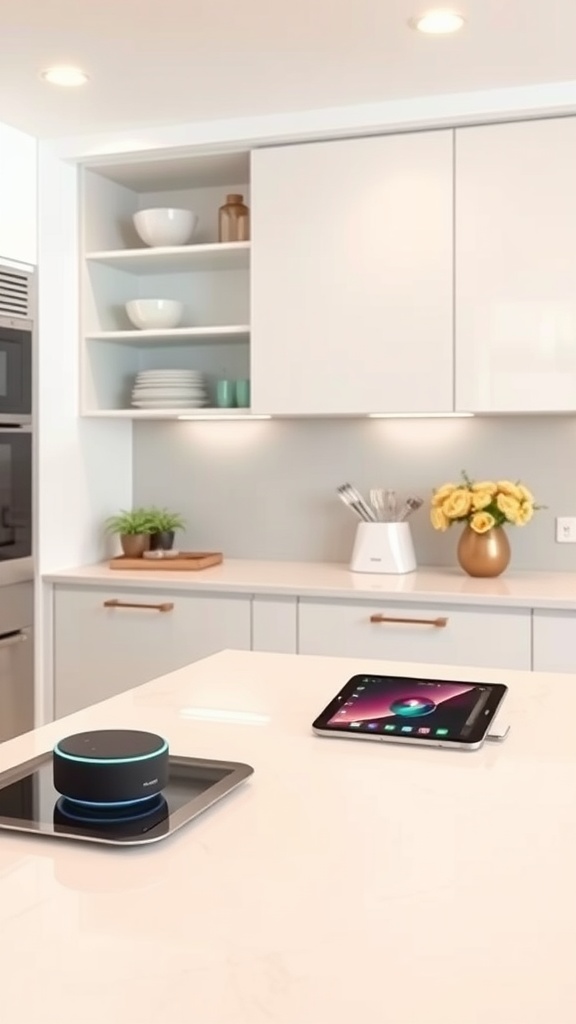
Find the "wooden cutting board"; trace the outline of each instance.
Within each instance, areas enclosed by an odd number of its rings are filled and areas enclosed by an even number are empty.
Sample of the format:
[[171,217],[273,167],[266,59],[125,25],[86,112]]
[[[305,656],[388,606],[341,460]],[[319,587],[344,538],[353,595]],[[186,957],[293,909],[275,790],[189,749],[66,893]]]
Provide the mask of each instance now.
[[123,555],[113,558],[109,563],[109,568],[116,570],[172,571],[198,571],[221,564],[223,560],[223,552],[180,552],[178,556],[174,558],[149,559],[145,558],[131,558]]

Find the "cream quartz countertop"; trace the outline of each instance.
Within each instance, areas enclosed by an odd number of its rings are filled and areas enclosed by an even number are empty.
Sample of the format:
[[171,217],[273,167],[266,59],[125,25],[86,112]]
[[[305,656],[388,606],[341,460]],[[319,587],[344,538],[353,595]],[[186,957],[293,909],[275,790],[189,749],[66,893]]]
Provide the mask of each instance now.
[[423,568],[413,573],[400,576],[351,573],[345,564],[333,563],[291,562],[226,559],[221,566],[198,572],[161,571],[157,570],[128,571],[110,570],[107,563],[69,569],[47,574],[43,579],[49,583],[124,588],[186,589],[199,591],[300,596],[304,598],[375,599],[426,604],[435,603],[561,609],[576,611],[576,573],[540,572],[509,572],[496,579],[476,579],[466,576],[460,569],[440,568]]
[[[121,727],[151,729],[166,736],[174,754],[249,762],[256,772],[241,788],[171,838],[148,847],[116,849],[0,832],[0,961],[2,965],[2,1021],[13,1024],[347,1024],[573,1024],[576,999],[574,952],[576,889],[576,686],[574,677],[508,671],[510,734],[506,740],[469,753],[313,737],[309,724],[353,672],[419,672],[416,665],[226,651],[0,746],[0,771],[50,749],[58,738],[82,729]],[[430,676],[502,681],[500,672],[429,668]]]

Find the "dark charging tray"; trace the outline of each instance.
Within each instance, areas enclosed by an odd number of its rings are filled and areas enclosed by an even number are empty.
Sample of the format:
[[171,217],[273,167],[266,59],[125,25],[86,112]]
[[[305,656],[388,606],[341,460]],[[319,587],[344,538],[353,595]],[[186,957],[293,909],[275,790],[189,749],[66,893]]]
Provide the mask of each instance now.
[[171,756],[168,785],[143,808],[141,804],[130,814],[130,807],[96,812],[76,805],[62,797],[54,788],[52,778],[52,752],[48,752],[0,774],[0,829],[40,836],[117,845],[140,845],[156,842],[169,836],[235,789],[253,773],[253,767],[242,763]]

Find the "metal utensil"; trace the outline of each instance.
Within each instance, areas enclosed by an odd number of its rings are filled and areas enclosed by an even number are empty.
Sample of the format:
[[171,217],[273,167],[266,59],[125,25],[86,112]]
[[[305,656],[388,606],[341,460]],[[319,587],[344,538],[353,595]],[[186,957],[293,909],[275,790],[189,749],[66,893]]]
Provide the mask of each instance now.
[[370,491],[370,502],[378,521],[383,522],[385,517],[384,493],[382,488],[372,488]]
[[415,512],[423,505],[423,499],[416,497],[409,497],[401,509],[397,517],[397,522],[404,522]]
[[337,488],[338,495],[342,501],[344,503],[354,512],[359,519],[365,522],[369,521],[363,512],[353,500],[348,493],[341,488]]
[[351,485],[347,483],[337,488],[337,492],[348,505],[356,511],[360,518],[367,522],[373,522],[377,521],[374,512],[368,505],[361,494]]
[[356,487],[348,483],[344,485],[344,487],[357,505],[361,508],[367,518],[367,521],[376,522],[377,518],[373,510]]
[[385,521],[389,522],[396,521],[397,515],[397,498],[395,490],[386,490],[384,495]]

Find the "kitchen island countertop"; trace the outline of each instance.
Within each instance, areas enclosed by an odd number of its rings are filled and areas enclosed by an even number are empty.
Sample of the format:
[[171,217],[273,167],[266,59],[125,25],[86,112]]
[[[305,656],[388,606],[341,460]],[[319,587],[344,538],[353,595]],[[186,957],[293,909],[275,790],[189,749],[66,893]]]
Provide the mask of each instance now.
[[[249,762],[256,772],[241,788],[170,839],[148,847],[116,849],[0,832],[0,961],[2,965],[2,1019],[11,1024],[351,1024],[572,1024],[576,1002],[576,977],[573,967],[576,895],[576,677],[506,672],[511,729],[508,739],[472,753],[313,737],[309,723],[353,672],[419,672],[419,667],[366,661],[226,651],[0,746],[0,771],[49,749],[59,737],[85,728],[124,727],[152,729],[166,736],[174,754]],[[436,667],[428,672],[437,678],[501,681],[501,672]]]
[[110,569],[107,563],[61,570],[44,575],[45,583],[134,588],[184,589],[211,592],[287,595],[316,598],[383,600],[428,604],[438,603],[462,605],[543,608],[576,611],[576,573],[534,571],[518,572],[510,570],[497,579],[481,579],[469,577],[460,569],[426,567],[405,575],[392,575],[351,573],[345,564],[327,563],[226,559],[222,565],[198,572],[147,570],[127,571]]

